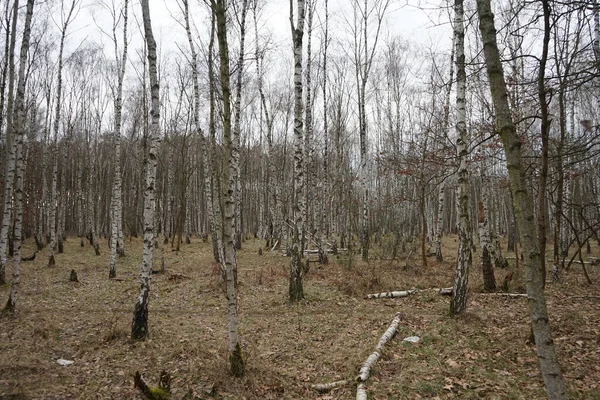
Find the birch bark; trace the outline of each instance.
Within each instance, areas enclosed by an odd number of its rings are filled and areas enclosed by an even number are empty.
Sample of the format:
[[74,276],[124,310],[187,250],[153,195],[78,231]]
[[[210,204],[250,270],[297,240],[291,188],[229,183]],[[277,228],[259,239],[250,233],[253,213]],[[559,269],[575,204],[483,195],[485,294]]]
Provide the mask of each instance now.
[[[14,56],[17,30],[18,10],[18,0],[15,0],[13,6],[13,14],[11,24],[10,33],[7,32],[7,37],[10,36],[10,44],[8,48],[8,53],[6,58],[8,62],[8,97],[6,113],[7,114],[6,139],[6,148],[7,154],[4,197],[4,206],[2,224],[0,231],[0,285],[6,284],[6,272],[8,235],[12,220],[13,202],[13,193],[16,162],[16,141],[13,137],[13,121],[14,83],[15,79],[14,74]],[[4,110],[0,108],[0,115]]]
[[294,118],[294,193],[293,216],[294,220],[291,229],[292,236],[291,247],[291,262],[289,288],[289,301],[296,302],[302,300],[304,296],[302,278],[302,237],[304,228],[302,225],[305,206],[304,192],[303,161],[303,118],[302,51],[305,17],[305,0],[297,0],[297,20],[295,26],[293,19],[293,1],[290,0],[290,22],[292,34],[294,61],[294,91],[295,95]]
[[25,119],[26,115],[25,104],[25,94],[26,84],[25,73],[31,33],[31,23],[33,14],[34,0],[28,0],[27,4],[23,35],[20,52],[18,80],[15,107],[15,120],[16,169],[15,192],[15,218],[14,227],[15,231],[14,248],[12,268],[12,280],[10,294],[4,310],[12,312],[15,311],[17,295],[20,282],[20,270],[22,235],[23,209],[24,167],[24,155]]
[[456,129],[457,133],[457,150],[459,161],[457,198],[459,213],[458,234],[459,240],[455,279],[450,310],[450,315],[460,315],[466,311],[467,301],[468,277],[472,262],[471,243],[472,238],[470,229],[469,212],[469,188],[467,162],[468,154],[468,136],[466,126],[466,107],[465,103],[466,85],[466,78],[464,44],[464,15],[463,0],[455,0],[455,12],[454,31],[456,51],[457,91],[456,103],[457,115]]
[[113,39],[116,62],[118,71],[117,74],[117,88],[114,101],[115,122],[114,129],[115,151],[114,183],[112,195],[113,199],[112,221],[111,234],[111,246],[109,270],[109,278],[116,278],[117,256],[119,253],[123,254],[123,242],[121,242],[122,220],[122,180],[120,163],[121,155],[121,130],[122,106],[123,80],[126,68],[128,43],[127,38],[128,8],[128,0],[124,0],[122,13],[123,17],[123,50],[120,55],[118,51],[118,42],[116,32],[117,20],[114,21],[113,30]]
[[228,307],[229,358],[231,373],[238,378],[244,375],[245,365],[238,336],[237,289],[237,267],[236,250],[234,245],[235,225],[234,194],[235,184],[233,152],[233,146],[231,134],[231,119],[229,54],[226,25],[226,0],[211,0],[212,8],[216,21],[220,63],[220,72],[223,106],[223,136],[224,148],[222,174],[222,189],[224,204],[223,233],[225,270],[226,274],[226,292]]
[[238,56],[236,90],[236,95],[234,105],[234,116],[235,120],[233,132],[232,149],[233,172],[235,181],[234,195],[235,225],[235,237],[234,242],[236,249],[241,249],[242,233],[242,194],[240,168],[240,147],[241,125],[241,107],[244,67],[245,45],[245,35],[247,8],[248,0],[242,0],[240,20],[240,48]]
[[55,266],[56,229],[57,187],[58,161],[58,141],[59,127],[61,116],[63,81],[62,75],[63,69],[63,62],[64,44],[66,37],[67,30],[74,12],[78,0],[73,0],[62,23],[61,30],[61,35],[58,58],[57,81],[57,88],[55,104],[55,115],[53,129],[53,160],[52,179],[49,210],[50,236],[49,255],[48,266]]
[[151,123],[148,133],[148,148],[145,160],[146,173],[144,191],[144,222],[143,245],[143,256],[140,283],[140,292],[135,307],[132,325],[132,339],[145,339],[148,335],[148,310],[151,274],[153,261],[155,217],[156,197],[156,177],[158,148],[160,144],[160,109],[159,84],[157,70],[157,48],[152,29],[150,12],[148,0],[141,0],[145,41],[147,49],[147,53],[151,98]]

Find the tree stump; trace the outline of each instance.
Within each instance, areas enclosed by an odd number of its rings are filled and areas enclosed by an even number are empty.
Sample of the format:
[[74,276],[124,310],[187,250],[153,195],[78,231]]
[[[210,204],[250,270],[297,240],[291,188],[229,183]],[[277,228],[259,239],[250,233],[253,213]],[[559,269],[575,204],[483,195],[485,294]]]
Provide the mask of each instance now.
[[76,272],[73,268],[70,273],[69,281],[72,282],[79,282],[78,279],[78,277]]

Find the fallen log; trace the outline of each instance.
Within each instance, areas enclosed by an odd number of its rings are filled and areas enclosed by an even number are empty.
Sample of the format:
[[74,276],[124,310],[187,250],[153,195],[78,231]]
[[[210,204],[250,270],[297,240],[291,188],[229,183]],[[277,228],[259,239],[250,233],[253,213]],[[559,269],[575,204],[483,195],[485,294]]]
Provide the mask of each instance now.
[[323,393],[332,390],[336,388],[345,386],[351,384],[353,381],[349,379],[344,379],[346,380],[341,380],[329,383],[319,384],[313,384],[312,383],[311,388]]
[[359,375],[356,379],[358,384],[357,389],[356,400],[367,400],[367,395],[365,384],[369,377],[371,369],[380,356],[386,343],[395,335],[399,324],[402,317],[401,313],[396,313],[390,325],[380,339],[373,353],[371,353],[360,369]]
[[495,292],[491,293],[480,293],[481,295],[488,296],[498,296],[503,297],[516,298],[527,297],[527,294],[521,293],[506,293],[498,292]]
[[451,295],[453,288],[440,288],[418,289],[402,290],[386,292],[370,294],[367,294],[366,297],[368,299],[391,298],[408,297],[406,296],[420,292],[433,291],[437,291],[441,295]]

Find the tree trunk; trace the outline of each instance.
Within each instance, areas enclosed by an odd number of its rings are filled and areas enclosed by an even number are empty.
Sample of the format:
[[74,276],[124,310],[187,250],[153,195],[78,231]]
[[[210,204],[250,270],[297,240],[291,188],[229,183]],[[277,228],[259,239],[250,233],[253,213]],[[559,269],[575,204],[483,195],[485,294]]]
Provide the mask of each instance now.
[[297,0],[297,19],[294,27],[292,2],[290,5],[290,22],[292,31],[294,62],[294,90],[295,94],[294,123],[294,193],[293,216],[294,220],[292,224],[291,263],[289,287],[289,301],[296,302],[302,300],[304,296],[302,278],[302,238],[305,227],[302,226],[304,209],[305,209],[303,166],[303,118],[302,55],[305,13],[305,0]]
[[543,290],[543,277],[541,270],[539,243],[536,239],[534,220],[534,205],[526,183],[526,169],[522,159],[521,144],[511,114],[503,69],[498,48],[493,16],[489,0],[476,0],[489,82],[496,115],[498,129],[505,149],[510,186],[514,201],[517,222],[525,257],[524,262],[526,270],[526,283],[531,324],[541,371],[546,387],[548,397],[553,400],[567,399],[568,397],[558,362],[550,328],[546,302]]
[[228,308],[228,325],[230,370],[234,376],[239,377],[244,376],[245,365],[238,336],[237,291],[237,269],[236,250],[234,244],[235,226],[234,213],[235,169],[233,157],[233,148],[231,133],[230,77],[229,64],[229,55],[226,25],[226,5],[225,0],[211,0],[212,10],[216,19],[220,61],[220,72],[223,106],[223,139],[224,147],[222,177],[222,191],[224,203],[223,233],[224,249],[224,260],[226,276],[226,292]]
[[[14,55],[16,43],[18,12],[19,0],[15,0],[13,6],[13,12],[10,31],[9,33],[7,29],[7,39],[10,35],[10,42],[6,59],[8,62],[8,97],[6,113],[7,115],[6,138],[5,147],[7,154],[4,197],[4,208],[3,212],[2,225],[0,229],[0,285],[6,284],[6,264],[7,246],[10,226],[12,221],[13,195],[14,182],[16,163],[16,141],[13,137],[14,128],[13,125],[13,110],[15,73],[14,70]],[[3,108],[0,108],[0,114],[3,114]]]
[[114,131],[115,139],[115,163],[113,191],[112,190],[113,199],[112,203],[113,207],[112,214],[111,243],[111,247],[109,271],[109,278],[116,278],[116,261],[118,253],[123,246],[119,233],[122,228],[122,181],[120,164],[121,152],[121,126],[122,104],[123,80],[127,59],[127,43],[128,0],[125,0],[123,7],[123,49],[119,65],[119,56],[117,42],[116,31],[113,27],[113,38],[115,49],[115,55],[117,63],[119,67],[117,78],[117,90],[116,97],[114,101],[115,121]]
[[[25,73],[31,33],[31,24],[34,4],[34,0],[28,0],[19,60],[19,68],[17,90],[14,111],[15,115],[14,122],[16,153],[15,205],[14,238],[14,250],[12,268],[12,282],[9,297],[5,307],[6,311],[15,312],[16,302],[20,280],[21,245],[22,241],[23,203],[24,175],[25,170],[24,159],[24,145],[26,118],[25,97],[26,84]],[[18,6],[15,1],[15,8]]]
[[141,0],[145,40],[146,43],[151,95],[151,124],[148,134],[148,148],[145,160],[146,173],[144,191],[144,219],[143,254],[140,283],[140,292],[135,307],[132,325],[132,339],[145,339],[148,335],[148,309],[151,274],[153,261],[155,217],[155,209],[156,201],[155,197],[156,187],[157,154],[160,143],[160,109],[159,84],[157,70],[157,55],[156,42],[153,35],[148,0]]
[[240,147],[241,125],[241,107],[244,67],[245,45],[245,35],[247,8],[248,0],[241,0],[240,33],[240,48],[238,57],[236,89],[236,95],[234,105],[235,124],[234,125],[232,146],[233,170],[235,182],[234,197],[235,207],[235,245],[236,249],[241,249],[242,235],[242,197],[240,167]]
[[463,0],[455,0],[455,12],[454,31],[456,51],[457,91],[456,103],[457,111],[456,129],[458,134],[457,141],[457,154],[459,159],[458,182],[457,198],[459,211],[458,238],[459,242],[455,277],[452,300],[450,310],[450,315],[460,315],[466,311],[467,303],[468,280],[469,272],[472,262],[471,246],[472,240],[469,217],[469,188],[467,163],[468,153],[468,136],[466,126],[466,78],[464,44],[464,15]]
[[546,195],[548,176],[548,161],[550,120],[549,119],[547,93],[545,81],[545,74],[550,36],[550,6],[548,0],[542,0],[544,23],[544,32],[542,46],[542,53],[538,73],[538,94],[540,103],[541,133],[541,159],[539,189],[538,212],[538,232],[540,251],[540,266],[542,277],[542,288],[545,288],[546,266],[546,233],[547,229],[546,224],[547,202]]

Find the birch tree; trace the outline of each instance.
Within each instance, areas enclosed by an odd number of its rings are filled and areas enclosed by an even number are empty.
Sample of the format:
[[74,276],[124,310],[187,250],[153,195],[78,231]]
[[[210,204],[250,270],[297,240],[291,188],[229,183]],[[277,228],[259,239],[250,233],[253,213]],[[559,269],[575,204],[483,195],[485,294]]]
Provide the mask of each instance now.
[[[360,232],[361,252],[363,261],[368,261],[369,243],[369,224],[368,157],[368,126],[366,106],[367,98],[367,87],[382,24],[385,13],[390,2],[389,0],[373,0],[372,5],[366,0],[362,3],[358,0],[352,2],[354,15],[354,56],[355,76],[356,82],[359,125],[360,158],[359,175],[361,190],[362,209],[360,221]],[[375,23],[375,34],[372,45],[368,44],[372,21]]]
[[62,107],[63,75],[63,68],[64,58],[63,60],[64,46],[68,27],[72,19],[75,8],[78,2],[77,0],[72,0],[65,14],[64,5],[64,1],[61,1],[61,31],[58,59],[57,78],[57,87],[55,105],[55,116],[53,126],[53,143],[52,147],[53,155],[52,178],[50,198],[49,216],[48,216],[50,227],[49,262],[48,266],[55,266],[56,234],[57,223],[56,218],[57,198],[58,162],[58,138]]
[[302,267],[303,247],[302,240],[304,227],[302,226],[305,203],[304,193],[303,158],[303,117],[302,54],[305,17],[305,0],[297,0],[297,19],[294,25],[294,13],[293,0],[290,0],[290,21],[292,36],[294,60],[294,93],[295,97],[294,114],[294,182],[293,221],[291,228],[292,237],[291,246],[291,262],[289,288],[289,301],[296,302],[302,300],[304,296],[302,277]]
[[471,243],[472,238],[470,229],[469,212],[469,188],[467,164],[468,152],[468,137],[466,125],[466,77],[464,43],[464,15],[463,0],[455,0],[455,14],[454,27],[457,81],[456,112],[457,153],[459,160],[457,197],[459,212],[458,235],[458,249],[456,269],[453,293],[450,309],[450,315],[458,315],[466,312],[467,300],[468,276],[472,262]]
[[[2,223],[0,230],[0,285],[6,284],[6,275],[7,249],[9,230],[12,222],[13,194],[16,163],[16,142],[13,138],[13,120],[14,84],[15,80],[14,73],[14,55],[17,31],[18,9],[19,1],[15,0],[13,6],[10,32],[7,30],[7,38],[10,37],[8,49],[8,54],[5,54],[8,72],[8,90],[6,126],[6,169],[4,193],[4,205]],[[4,88],[2,88],[2,95],[4,99]],[[0,107],[0,115],[4,110]],[[7,15],[8,13],[8,1],[7,3]],[[0,123],[0,130],[3,128]]]
[[[117,254],[119,253],[123,254],[122,227],[122,216],[123,212],[122,201],[122,181],[120,161],[121,157],[121,130],[122,110],[123,80],[126,68],[128,43],[127,34],[128,12],[128,0],[124,0],[122,11],[123,23],[123,49],[120,54],[118,50],[118,41],[116,31],[118,19],[114,14],[112,34],[117,70],[117,86],[114,95],[114,132],[115,150],[114,179],[112,195],[112,216],[111,239],[111,247],[109,271],[109,278],[116,278]],[[116,10],[112,11],[116,14]]]
[[244,69],[246,18],[248,7],[248,0],[242,0],[239,18],[240,32],[240,47],[238,57],[237,70],[236,93],[234,105],[234,115],[235,121],[233,131],[232,153],[235,184],[234,196],[235,206],[235,245],[236,249],[241,249],[242,233],[242,196],[240,166],[240,146],[241,124],[242,113],[241,110]]
[[523,250],[526,276],[526,286],[530,318],[538,359],[548,398],[552,400],[569,399],[558,361],[552,335],[543,287],[543,278],[540,255],[534,222],[534,206],[532,197],[527,186],[526,171],[521,148],[522,144],[517,134],[508,102],[507,88],[497,43],[496,30],[490,0],[477,0],[477,11],[480,22],[479,26],[483,44],[487,73],[496,116],[496,125],[505,150],[507,167],[510,181],[510,189],[513,197],[515,214]]
[[153,261],[155,218],[156,196],[156,178],[158,155],[158,148],[160,144],[160,92],[157,69],[157,47],[152,28],[149,4],[149,0],[141,0],[145,42],[147,50],[147,54],[151,101],[151,108],[150,112],[151,122],[148,132],[147,144],[148,148],[145,157],[144,215],[143,248],[143,256],[140,283],[140,292],[135,306],[132,324],[132,339],[145,339],[148,335],[148,312],[150,284]]
[[[210,160],[210,156],[211,141],[209,136],[203,134],[200,124],[200,94],[198,72],[198,67],[196,47],[194,43],[190,24],[189,5],[189,0],[182,0],[185,26],[186,33],[190,50],[190,65],[192,72],[192,79],[194,87],[193,96],[193,117],[194,125],[197,135],[202,138],[202,159],[204,170],[204,179],[206,202],[206,207],[208,222],[208,227],[212,235],[213,249],[213,254],[217,262],[219,262],[217,237],[215,227],[215,217],[211,176],[213,170]],[[212,45],[209,51],[209,76],[210,86],[214,86],[212,66]],[[214,102],[211,100],[210,123],[210,129],[214,129],[214,111],[212,108]],[[211,30],[211,39],[214,33]],[[215,96],[212,92],[209,96]]]
[[28,0],[27,5],[19,59],[19,66],[17,90],[14,110],[15,114],[14,123],[15,130],[16,160],[15,196],[14,249],[12,264],[12,279],[11,288],[8,300],[5,307],[6,311],[13,312],[15,311],[18,289],[20,282],[20,270],[22,237],[23,213],[24,163],[24,145],[26,118],[25,92],[26,84],[25,72],[27,68],[27,60],[29,48],[31,31],[31,23],[33,15],[33,9],[35,0]]
[[219,52],[221,85],[223,108],[223,141],[222,192],[224,205],[223,226],[223,237],[224,259],[226,278],[226,293],[228,308],[228,325],[230,370],[234,376],[239,377],[244,376],[245,364],[238,336],[237,291],[237,267],[236,250],[234,244],[235,226],[234,213],[235,169],[233,155],[231,131],[231,115],[229,54],[226,23],[227,17],[227,9],[226,0],[211,0],[212,10],[216,20]]

